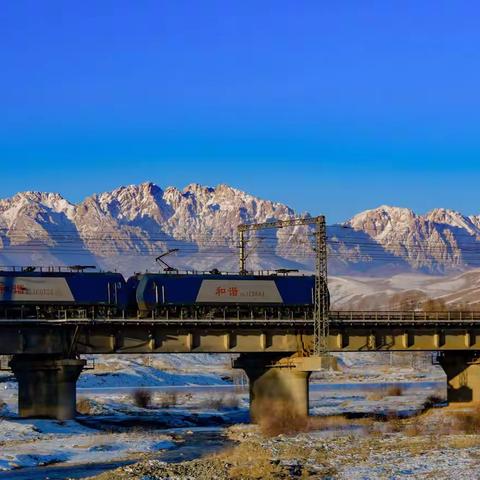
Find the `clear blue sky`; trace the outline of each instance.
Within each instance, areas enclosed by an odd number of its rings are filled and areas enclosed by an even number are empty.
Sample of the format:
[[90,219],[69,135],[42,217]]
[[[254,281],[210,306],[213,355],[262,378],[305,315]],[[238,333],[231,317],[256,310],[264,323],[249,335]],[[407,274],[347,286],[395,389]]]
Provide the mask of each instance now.
[[212,185],[224,182],[266,198],[282,201],[301,211],[327,214],[332,222],[343,219],[361,210],[385,203],[411,207],[420,212],[439,206],[454,208],[467,213],[480,213],[480,6],[477,2],[407,1],[207,1],[114,0],[51,1],[0,1],[0,198],[27,189],[59,191],[72,201],[125,184],[151,180],[162,186],[183,186],[192,181]]

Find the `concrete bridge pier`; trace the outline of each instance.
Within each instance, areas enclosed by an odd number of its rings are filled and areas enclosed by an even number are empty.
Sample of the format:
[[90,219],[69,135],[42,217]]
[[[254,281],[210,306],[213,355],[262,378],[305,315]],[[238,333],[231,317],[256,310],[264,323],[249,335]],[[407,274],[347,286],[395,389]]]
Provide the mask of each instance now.
[[442,352],[439,357],[439,362],[446,374],[447,378],[447,399],[449,403],[480,402],[480,356],[476,352],[456,351],[450,351],[446,352]]
[[10,366],[18,382],[18,409],[20,417],[54,418],[60,420],[74,419],[76,412],[76,382],[87,361],[75,358],[67,358],[50,355],[32,355],[22,354],[15,355],[10,362]]
[[234,368],[240,368],[244,370],[249,380],[250,406],[250,417],[253,422],[257,422],[265,415],[276,415],[287,414],[293,417],[304,417],[309,415],[309,377],[313,371],[329,368],[333,362],[329,356],[326,362],[325,358],[283,356],[268,354],[242,354],[233,364]]

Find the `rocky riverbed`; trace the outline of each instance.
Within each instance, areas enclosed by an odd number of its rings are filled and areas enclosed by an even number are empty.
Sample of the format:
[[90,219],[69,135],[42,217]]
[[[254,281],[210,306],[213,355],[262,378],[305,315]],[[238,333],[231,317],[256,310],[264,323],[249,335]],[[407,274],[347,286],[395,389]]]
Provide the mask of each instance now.
[[265,426],[237,425],[226,429],[224,435],[236,444],[218,453],[187,462],[169,463],[150,459],[96,476],[94,480],[136,480],[211,479],[216,480],[267,479],[366,479],[429,478],[442,479],[453,478],[461,472],[462,478],[477,478],[480,467],[480,411],[461,410],[446,408],[429,411],[407,419],[391,418],[366,418],[354,420],[338,416],[313,419],[301,428],[305,431],[282,434],[265,430]]

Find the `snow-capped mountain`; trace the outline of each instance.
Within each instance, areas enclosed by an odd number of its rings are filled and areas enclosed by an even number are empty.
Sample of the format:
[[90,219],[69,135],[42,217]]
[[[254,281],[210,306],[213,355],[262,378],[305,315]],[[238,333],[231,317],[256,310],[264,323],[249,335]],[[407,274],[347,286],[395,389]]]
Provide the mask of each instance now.
[[[234,271],[238,267],[238,245],[236,230],[237,224],[245,222],[263,222],[277,218],[290,218],[295,213],[285,205],[260,199],[225,185],[209,188],[192,183],[182,190],[171,187],[164,190],[151,183],[118,188],[114,191],[91,196],[78,204],[72,204],[57,194],[34,192],[20,193],[9,199],[0,201],[0,260],[3,265],[24,264],[96,264],[102,267],[127,272],[157,268],[153,258],[170,248],[178,248],[178,254],[167,260],[177,268],[202,269],[220,268]],[[279,266],[293,263],[269,253],[267,261],[252,251],[252,268]],[[272,253],[288,243],[288,237],[271,246]]]
[[[92,264],[129,273],[146,269],[158,269],[153,258],[168,249],[179,249],[167,261],[179,269],[218,269],[233,271],[238,269],[238,243],[236,229],[239,223],[262,222],[293,217],[297,213],[285,205],[258,198],[226,185],[213,188],[190,184],[182,190],[172,187],[163,190],[152,182],[118,188],[111,192],[92,195],[76,205],[55,193],[25,192],[0,201],[0,262],[4,265],[27,265]],[[360,213],[342,225],[329,227],[330,271],[335,274],[388,274],[411,271],[430,273],[459,272],[480,265],[476,251],[480,244],[480,215],[468,217],[451,210],[437,209],[425,215],[418,215],[408,209],[383,206]],[[248,242],[248,267],[252,269],[286,267],[307,270],[312,268],[313,258],[310,242],[310,232],[305,226],[281,230],[260,232]]]
[[[431,273],[444,273],[478,267],[480,263],[480,218],[476,216],[467,217],[458,212],[444,209],[435,209],[425,215],[418,215],[409,209],[385,206],[358,214],[345,224],[351,228],[366,235],[369,242],[373,242],[382,247],[387,256],[392,255],[397,259],[402,258],[411,269]],[[374,252],[373,247],[368,248]],[[376,258],[380,258],[377,253]]]

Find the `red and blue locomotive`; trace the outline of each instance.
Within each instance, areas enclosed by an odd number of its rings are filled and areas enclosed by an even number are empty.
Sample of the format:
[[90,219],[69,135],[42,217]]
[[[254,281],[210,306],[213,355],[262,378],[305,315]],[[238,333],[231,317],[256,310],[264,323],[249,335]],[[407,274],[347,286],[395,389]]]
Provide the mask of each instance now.
[[0,270],[0,318],[47,319],[89,318],[94,319],[135,317],[161,319],[261,319],[269,320],[282,319],[311,319],[313,312],[315,277],[311,275],[295,275],[279,272],[252,274],[223,274],[217,271],[198,273],[181,273],[177,272],[136,274],[127,280],[119,273],[90,271],[86,265],[56,268],[25,267]]

